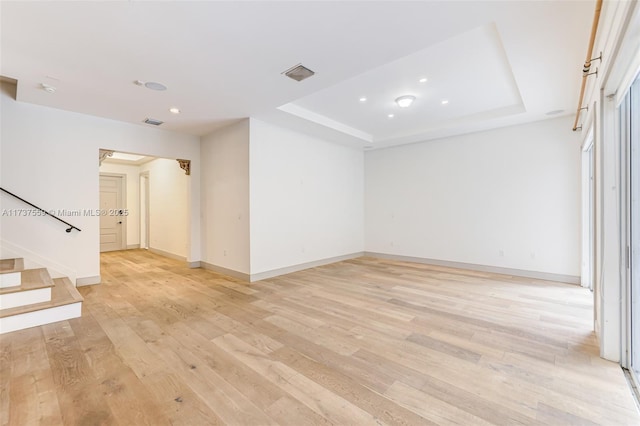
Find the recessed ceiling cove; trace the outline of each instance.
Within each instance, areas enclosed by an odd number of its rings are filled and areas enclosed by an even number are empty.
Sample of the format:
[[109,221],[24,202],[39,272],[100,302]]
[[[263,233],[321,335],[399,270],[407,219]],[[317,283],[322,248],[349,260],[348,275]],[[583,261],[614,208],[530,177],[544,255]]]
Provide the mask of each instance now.
[[[381,142],[421,135],[446,128],[472,124],[473,122],[508,116],[525,112],[523,101],[497,27],[492,23],[468,31],[304,97],[282,106],[280,110],[362,139],[368,142]],[[410,107],[402,108],[394,101],[399,97],[408,95],[416,97]],[[393,120],[388,119],[389,114],[393,114]],[[366,102],[359,101],[366,96]]]

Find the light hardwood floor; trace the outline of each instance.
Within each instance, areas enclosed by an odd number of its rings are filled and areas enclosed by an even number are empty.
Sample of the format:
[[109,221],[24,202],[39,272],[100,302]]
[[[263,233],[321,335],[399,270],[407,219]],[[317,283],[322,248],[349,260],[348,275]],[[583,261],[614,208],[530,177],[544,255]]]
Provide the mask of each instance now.
[[620,367],[599,358],[592,326],[591,293],[577,286],[400,262],[363,258],[321,267],[251,284],[199,269],[188,269],[180,262],[140,250],[102,254],[102,285],[81,288],[85,300],[82,318],[2,335],[0,342],[1,425],[179,424],[286,425],[435,424],[487,425],[640,424],[640,418]]

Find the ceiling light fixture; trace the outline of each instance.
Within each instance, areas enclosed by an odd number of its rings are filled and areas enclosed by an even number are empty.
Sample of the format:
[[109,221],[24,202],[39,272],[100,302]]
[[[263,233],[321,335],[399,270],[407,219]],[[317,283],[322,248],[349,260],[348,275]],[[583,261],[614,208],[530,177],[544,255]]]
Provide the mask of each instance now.
[[549,116],[554,115],[560,114],[561,113],[565,111],[562,109],[557,109],[559,110],[554,110],[544,113]]
[[179,108],[175,107],[171,107],[169,110],[171,113],[176,114],[180,114],[180,112],[181,112]]
[[410,106],[416,98],[414,97],[416,96],[409,95],[405,95],[395,99],[395,101],[399,107],[404,108],[406,108]]
[[388,114],[388,118],[393,118],[394,116],[394,114]]
[[366,97],[363,97],[359,98],[359,101],[362,102],[366,102],[367,100],[367,98]]
[[445,105],[449,103],[449,101],[445,99],[446,100],[442,100],[441,103],[443,105]]
[[421,83],[423,83],[427,82],[427,78],[422,78],[418,81]]

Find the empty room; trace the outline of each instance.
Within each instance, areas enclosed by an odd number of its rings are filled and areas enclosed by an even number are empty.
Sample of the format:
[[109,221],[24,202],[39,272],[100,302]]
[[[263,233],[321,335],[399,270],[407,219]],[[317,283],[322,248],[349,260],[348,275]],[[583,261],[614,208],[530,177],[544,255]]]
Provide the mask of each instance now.
[[637,391],[640,381],[640,6],[637,1],[133,1],[0,1],[0,425],[640,425]]

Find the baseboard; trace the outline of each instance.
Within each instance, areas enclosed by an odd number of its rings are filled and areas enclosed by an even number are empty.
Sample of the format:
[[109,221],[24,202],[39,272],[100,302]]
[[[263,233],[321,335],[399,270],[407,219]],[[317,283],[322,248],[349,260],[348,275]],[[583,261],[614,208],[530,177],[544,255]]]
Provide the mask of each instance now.
[[551,281],[580,285],[580,277],[576,276],[525,270],[499,267],[458,262],[416,257],[389,254],[373,252],[365,252],[364,255],[370,257],[385,259],[411,262],[469,270],[482,272],[486,272],[507,275]]
[[172,259],[181,261],[186,262],[187,258],[183,256],[181,256],[168,252],[158,249],[149,247],[148,250],[153,253],[167,257]]
[[25,269],[40,268],[47,268],[48,271],[52,278],[68,277],[73,282],[76,278],[76,272],[70,268],[63,265],[55,261],[42,256],[30,250],[3,239],[0,242],[0,257],[7,258],[11,257],[24,258],[25,265]]
[[200,267],[204,269],[209,270],[225,275],[245,281],[250,281],[250,275],[237,271],[212,264],[200,260]]
[[140,248],[140,244],[130,244],[132,245],[127,245],[126,248],[127,250],[138,249]]
[[101,282],[101,276],[91,276],[89,277],[85,277],[77,278],[75,282],[76,287],[86,286],[100,284]]
[[250,275],[250,282],[253,282],[291,273],[307,269],[325,265],[351,259],[361,257],[364,255],[363,251],[349,254],[333,257],[304,263],[262,272]]
[[199,261],[194,261],[192,262],[187,262],[187,264],[188,268],[193,269],[202,267],[201,266],[201,262]]

